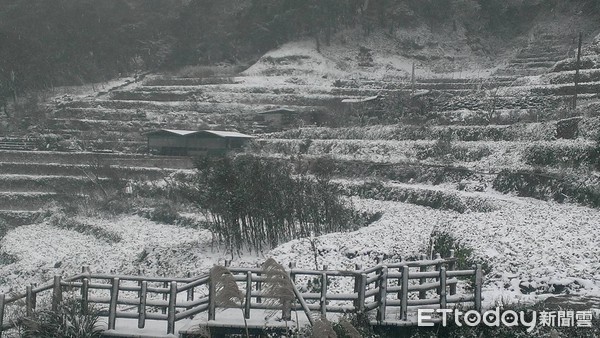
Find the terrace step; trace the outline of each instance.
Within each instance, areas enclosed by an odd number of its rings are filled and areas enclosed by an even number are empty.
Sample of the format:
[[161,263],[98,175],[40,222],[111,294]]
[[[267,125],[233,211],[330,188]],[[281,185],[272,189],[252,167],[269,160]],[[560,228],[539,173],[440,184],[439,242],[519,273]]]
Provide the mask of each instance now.
[[64,152],[57,152],[35,151],[29,152],[7,151],[0,151],[1,164],[13,163],[17,162],[35,164],[46,164],[79,165],[94,164],[137,168],[142,169],[189,169],[193,168],[193,161],[187,157],[163,156],[128,154],[110,154],[87,152],[74,152],[70,153]]
[[53,202],[64,202],[75,197],[76,196],[68,196],[55,193],[39,192],[32,191],[30,192],[0,192],[0,210],[7,211],[37,211],[43,208]]
[[563,59],[564,58],[559,56],[553,55],[549,55],[547,56],[541,56],[521,57],[517,56],[517,57],[509,62],[514,63],[522,63],[541,62],[551,62],[555,63]]
[[[97,185],[88,178],[83,176],[47,176],[25,175],[0,175],[0,192],[15,193],[23,193],[32,191],[50,193],[84,193],[97,187]],[[100,182],[107,180],[101,179]]]
[[[295,94],[251,93],[253,94],[234,92],[223,94],[207,92],[203,93],[183,92],[166,92],[144,91],[143,88],[135,91],[126,91],[112,92],[111,98],[115,100],[132,101],[177,102],[185,101],[189,105],[204,104],[226,103],[249,104],[266,104],[312,106],[320,106],[341,100],[337,95],[325,94]],[[346,97],[350,99],[356,97]]]
[[518,69],[522,69],[543,68],[548,68],[548,69],[554,66],[556,62],[548,61],[524,62],[521,63],[517,62],[513,62],[511,61],[508,66],[509,68]]
[[549,68],[545,67],[539,67],[535,68],[504,68],[497,70],[495,74],[498,75],[509,75],[528,76],[539,75],[544,74],[549,72]]
[[22,138],[7,137],[3,138],[0,138],[0,149],[9,150],[32,150],[36,148],[36,141],[32,139],[26,138]]
[[13,226],[18,226],[36,223],[42,215],[37,211],[30,211],[8,210],[0,210],[0,221],[3,221]]
[[[566,84],[573,83],[575,76],[575,71],[561,71],[559,72],[552,72],[546,75],[546,78],[553,84]],[[579,83],[592,82],[600,82],[600,69],[588,69],[586,70],[581,70],[579,76]]]
[[142,121],[148,120],[145,112],[141,112],[137,110],[128,110],[124,109],[120,110],[112,110],[100,108],[64,108],[53,112],[54,118],[63,119],[75,119],[98,120],[125,121],[137,120]]
[[143,86],[189,86],[207,85],[220,84],[227,84],[236,82],[236,77],[217,77],[195,78],[183,78],[179,77],[165,78],[159,78],[155,77],[153,78],[149,78],[143,81]]
[[[2,162],[0,165],[0,172],[6,175],[20,175],[43,176],[64,176],[81,177],[85,176],[85,172],[91,172],[90,167],[83,165],[74,165],[54,163],[30,163],[8,162]],[[120,167],[112,166],[109,173],[117,175],[124,180],[130,179],[147,180],[155,180],[164,178],[179,169],[172,169],[144,167]]]
[[65,107],[78,108],[91,108],[122,109],[138,109],[154,113],[184,112],[207,113],[229,113],[233,111],[243,114],[246,113],[253,113],[280,108],[285,108],[301,112],[306,111],[313,111],[320,108],[316,106],[287,105],[265,104],[216,103],[179,101],[164,102],[152,101],[126,100],[97,100],[93,101],[76,101],[70,103]]
[[55,129],[70,129],[82,131],[94,131],[98,130],[109,131],[137,131],[142,133],[146,130],[152,130],[162,127],[158,122],[150,121],[131,120],[127,121],[104,120],[82,119],[72,119],[54,118],[47,121],[48,128]]
[[[561,84],[544,86],[536,87],[531,88],[531,93],[539,95],[552,95],[559,96],[570,95],[574,95],[575,91],[575,87],[573,83],[569,84]],[[578,94],[600,94],[600,81],[595,82],[589,82],[579,83],[577,90]]]

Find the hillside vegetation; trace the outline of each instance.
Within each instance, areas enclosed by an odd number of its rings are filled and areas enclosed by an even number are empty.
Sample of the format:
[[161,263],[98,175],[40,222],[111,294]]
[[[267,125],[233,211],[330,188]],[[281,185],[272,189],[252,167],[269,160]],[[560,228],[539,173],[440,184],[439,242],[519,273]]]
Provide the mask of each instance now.
[[[268,50],[289,41],[303,37],[313,37],[318,43],[329,44],[333,34],[343,29],[357,27],[366,35],[381,30],[393,35],[399,30],[423,26],[427,26],[437,31],[462,31],[472,49],[488,55],[494,54],[498,39],[510,40],[529,27],[533,18],[572,6],[582,7],[581,12],[593,14],[598,8],[597,1],[583,0],[567,3],[553,0],[509,1],[477,0],[376,1],[360,0],[295,1],[265,0],[248,1],[234,0],[171,0],[165,1],[111,0],[105,1],[79,0],[41,1],[5,0],[0,8],[0,43],[3,47],[0,51],[0,103],[6,104],[6,100],[29,90],[105,80],[125,73],[191,64],[225,61],[238,62],[253,59]],[[400,48],[404,51],[424,47],[400,36]]]

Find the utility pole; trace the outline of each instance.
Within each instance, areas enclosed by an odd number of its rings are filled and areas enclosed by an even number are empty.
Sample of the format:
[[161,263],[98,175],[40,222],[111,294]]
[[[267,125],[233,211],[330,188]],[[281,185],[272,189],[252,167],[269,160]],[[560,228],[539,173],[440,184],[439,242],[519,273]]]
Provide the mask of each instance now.
[[580,32],[579,35],[578,49],[576,65],[576,70],[574,80],[574,90],[573,105],[573,109],[576,109],[577,105],[578,88],[579,82],[580,63],[581,59],[582,42],[583,34],[584,33]]
[[415,62],[413,62],[412,67],[411,85],[411,96],[414,96],[415,94]]

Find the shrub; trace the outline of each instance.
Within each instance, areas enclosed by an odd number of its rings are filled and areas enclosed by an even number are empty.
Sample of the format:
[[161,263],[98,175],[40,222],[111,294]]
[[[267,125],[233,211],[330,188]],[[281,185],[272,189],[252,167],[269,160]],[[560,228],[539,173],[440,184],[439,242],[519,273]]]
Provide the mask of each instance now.
[[[570,58],[568,59],[562,60],[558,62],[552,67],[551,72],[574,71],[577,66],[577,58]],[[580,69],[589,69],[598,68],[599,61],[597,56],[583,56],[580,61],[579,65]]]
[[247,155],[240,155],[233,157],[200,159],[197,164],[198,173],[192,186],[188,191],[188,197],[203,210],[207,211],[212,221],[212,231],[233,250],[239,250],[244,246],[260,251],[264,247],[272,247],[295,238],[306,237],[312,232],[320,234],[350,229],[355,226],[355,213],[349,208],[341,197],[336,185],[332,184],[324,177],[315,180],[304,176],[298,177],[291,176],[291,166],[280,161],[264,159]]
[[60,304],[56,311],[46,310],[37,312],[30,318],[26,318],[22,324],[22,338],[54,338],[58,337],[67,338],[94,338],[101,337],[102,331],[98,327],[100,312],[93,308],[83,308],[82,303],[75,299],[69,299]]
[[[454,256],[456,259],[456,269],[460,270],[465,269],[471,269],[474,264],[482,263],[473,259],[473,249],[456,239],[451,233],[445,231],[435,230],[430,234],[430,253],[439,253],[443,257],[450,257],[450,250],[454,250]],[[486,265],[485,271],[489,271],[489,267]]]
[[493,188],[504,193],[514,192],[523,197],[531,197],[544,200],[551,199],[561,203],[570,201],[594,207],[600,207],[600,182],[596,180],[585,179],[568,175],[563,175],[548,173],[541,171],[514,171],[506,169],[501,171],[494,180],[493,184]]
[[524,153],[524,162],[531,165],[552,166],[559,166],[559,165],[577,168],[583,166],[596,166],[599,164],[600,150],[596,145],[591,146],[578,144],[537,144],[527,147]]
[[447,134],[441,136],[433,145],[427,146],[416,146],[417,152],[417,158],[421,160],[432,157],[437,158],[451,156],[453,147],[451,140],[451,135]]
[[420,160],[431,158],[442,159],[450,161],[458,160],[467,162],[478,161],[491,154],[490,148],[484,145],[482,146],[472,147],[452,144],[449,136],[444,136],[437,140],[434,144],[422,146],[416,144],[415,148],[417,151],[416,157]]
[[156,222],[168,224],[174,224],[179,218],[179,214],[173,205],[169,203],[162,203],[152,210],[149,215],[149,219]]
[[3,252],[0,252],[0,266],[5,265],[11,264],[16,262],[17,261],[17,257],[14,256]]
[[26,95],[20,98],[18,98],[14,104],[14,111],[11,117],[10,122],[16,127],[23,130],[27,129],[31,126],[35,126],[42,129],[47,118],[46,114],[47,112],[47,108],[44,102],[45,99],[42,94],[34,92]]
[[372,338],[379,337],[379,335],[376,335],[371,325],[370,320],[367,314],[363,313],[355,313],[357,314],[345,315],[340,318],[337,322],[333,323],[333,327],[337,335],[341,338]]
[[115,233],[94,225],[81,222],[73,218],[72,218],[61,212],[58,212],[50,216],[49,222],[51,225],[56,227],[75,231],[83,234],[92,236],[98,239],[111,243],[117,243],[121,241],[121,236]]

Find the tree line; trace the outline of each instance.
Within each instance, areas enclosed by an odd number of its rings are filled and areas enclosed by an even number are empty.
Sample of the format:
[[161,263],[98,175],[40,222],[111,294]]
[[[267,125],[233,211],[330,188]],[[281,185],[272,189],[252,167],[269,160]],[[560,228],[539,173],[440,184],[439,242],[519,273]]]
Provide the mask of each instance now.
[[[336,31],[349,27],[360,27],[366,35],[377,28],[392,31],[400,27],[409,27],[418,23],[462,25],[476,34],[510,34],[523,25],[542,7],[552,8],[570,4],[557,0],[263,0],[58,0],[53,1],[33,0],[2,0],[0,6],[0,107],[20,93],[28,90],[106,80],[121,74],[164,67],[176,67],[190,64],[247,61],[282,43],[301,37],[313,37],[317,44],[328,44]],[[586,6],[586,13],[597,13],[600,6],[596,0],[576,0]]]

